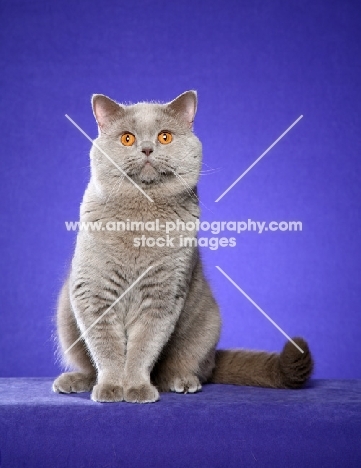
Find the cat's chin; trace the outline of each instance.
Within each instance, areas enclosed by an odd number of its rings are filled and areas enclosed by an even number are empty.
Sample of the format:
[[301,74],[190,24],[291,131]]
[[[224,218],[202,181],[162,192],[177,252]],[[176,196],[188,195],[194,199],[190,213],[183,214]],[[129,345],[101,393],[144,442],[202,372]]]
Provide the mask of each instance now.
[[139,174],[139,178],[142,183],[149,184],[156,182],[159,178],[159,174],[152,165],[148,163],[149,164],[145,164]]

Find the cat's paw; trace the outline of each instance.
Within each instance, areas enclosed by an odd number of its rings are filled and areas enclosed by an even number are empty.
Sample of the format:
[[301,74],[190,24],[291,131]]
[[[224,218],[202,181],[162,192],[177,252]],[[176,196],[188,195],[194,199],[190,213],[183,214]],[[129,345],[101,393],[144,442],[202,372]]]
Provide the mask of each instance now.
[[170,384],[170,390],[177,393],[195,393],[201,390],[202,388],[201,384],[199,380],[196,376],[191,375],[183,378],[178,377],[173,379]]
[[95,383],[96,377],[94,376],[78,372],[70,372],[61,374],[54,382],[52,388],[54,392],[61,393],[75,393],[86,392],[91,391]]
[[98,384],[94,386],[91,396],[91,400],[99,402],[118,402],[124,400],[123,387],[118,385],[110,384]]
[[133,403],[150,403],[155,402],[159,400],[159,393],[157,389],[153,385],[145,383],[140,385],[132,386],[125,389],[124,396],[125,401]]

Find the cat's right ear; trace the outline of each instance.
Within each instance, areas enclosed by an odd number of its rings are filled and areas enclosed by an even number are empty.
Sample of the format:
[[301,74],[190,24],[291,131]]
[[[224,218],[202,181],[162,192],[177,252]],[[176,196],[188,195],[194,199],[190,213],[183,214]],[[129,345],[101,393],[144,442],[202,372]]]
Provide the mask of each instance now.
[[96,120],[100,131],[104,130],[104,128],[116,118],[122,115],[123,108],[117,103],[106,96],[101,94],[94,94],[91,99],[93,111]]

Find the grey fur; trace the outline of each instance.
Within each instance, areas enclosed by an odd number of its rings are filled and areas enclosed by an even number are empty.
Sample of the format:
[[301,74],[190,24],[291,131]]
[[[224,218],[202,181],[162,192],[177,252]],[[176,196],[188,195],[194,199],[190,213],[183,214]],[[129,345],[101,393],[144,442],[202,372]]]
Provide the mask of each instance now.
[[[75,251],[69,276],[64,285],[59,298],[57,316],[59,342],[64,352],[149,266],[153,266],[149,273],[74,346],[65,357],[67,363],[78,371],[61,374],[53,384],[53,391],[69,393],[92,390],[92,400],[99,401],[155,402],[159,397],[159,391],[195,392],[201,389],[201,384],[208,381],[227,383],[227,375],[232,375],[231,383],[259,385],[253,374],[262,374],[261,385],[279,387],[292,386],[287,383],[293,376],[283,379],[282,355],[272,354],[272,373],[267,367],[266,353],[232,352],[223,351],[217,358],[220,367],[215,370],[216,346],[219,338],[221,322],[218,307],[203,273],[198,247],[180,247],[177,239],[172,247],[133,247],[135,232],[123,231],[78,232]],[[194,221],[199,218],[199,205],[195,193],[201,165],[202,153],[201,143],[191,130],[197,103],[196,93],[190,90],[168,104],[141,103],[125,107],[102,95],[93,96],[92,102],[99,129],[97,144],[153,199],[153,204],[93,145],[91,152],[91,179],[85,192],[80,211],[80,221],[123,221],[127,219],[137,221]],[[313,361],[304,341],[307,359],[297,356],[291,359],[291,367],[300,385],[310,376]],[[120,136],[125,132],[130,132],[136,136],[135,145],[127,147],[120,144]],[[159,132],[167,130],[173,134],[173,142],[164,146],[156,140]],[[164,231],[151,232],[152,237],[164,237]],[[244,361],[250,376],[241,371]],[[171,236],[175,238],[184,233],[174,231]],[[188,237],[196,237],[197,232],[187,232]],[[238,368],[243,377],[237,382]]]

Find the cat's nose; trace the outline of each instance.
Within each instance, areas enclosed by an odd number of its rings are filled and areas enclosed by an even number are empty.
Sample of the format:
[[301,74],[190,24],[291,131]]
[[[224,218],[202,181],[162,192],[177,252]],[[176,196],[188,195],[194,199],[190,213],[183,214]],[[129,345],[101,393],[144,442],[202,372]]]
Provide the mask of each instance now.
[[143,148],[142,151],[145,155],[146,153],[146,156],[149,156],[153,151],[153,149],[149,147],[145,147],[147,148]]
[[150,155],[154,150],[153,144],[150,142],[143,142],[141,146],[141,152],[144,153],[148,158]]

